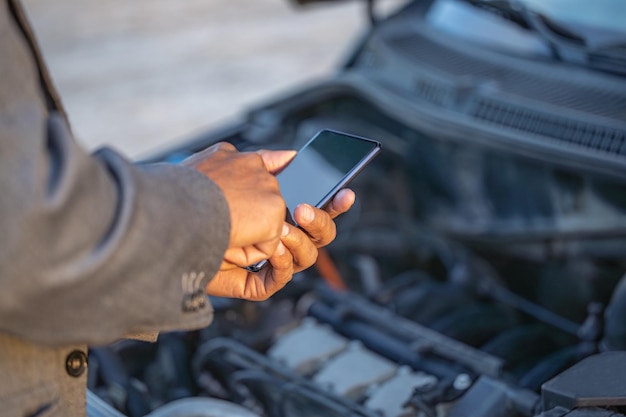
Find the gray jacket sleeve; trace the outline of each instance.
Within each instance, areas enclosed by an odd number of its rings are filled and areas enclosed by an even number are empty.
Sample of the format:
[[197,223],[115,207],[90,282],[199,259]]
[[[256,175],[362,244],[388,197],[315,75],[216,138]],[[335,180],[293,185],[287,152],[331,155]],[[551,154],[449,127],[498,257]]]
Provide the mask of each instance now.
[[76,144],[62,116],[48,112],[33,57],[17,27],[2,3],[0,14],[0,196],[0,330],[39,343],[59,345],[73,343],[106,343],[134,332],[196,328],[210,324],[212,311],[204,292],[205,285],[218,269],[229,240],[229,210],[223,195],[217,186],[201,174],[183,167],[164,164],[135,166],[113,151],[105,149],[90,156]]

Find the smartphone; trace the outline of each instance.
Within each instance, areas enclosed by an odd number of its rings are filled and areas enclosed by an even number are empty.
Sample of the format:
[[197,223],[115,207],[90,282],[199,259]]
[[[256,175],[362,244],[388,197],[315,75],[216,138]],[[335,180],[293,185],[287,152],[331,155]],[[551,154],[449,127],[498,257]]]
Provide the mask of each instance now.
[[[287,221],[297,226],[292,216],[295,209],[300,203],[306,203],[319,208],[324,208],[342,188],[344,188],[381,150],[381,144],[377,141],[333,130],[322,130],[305,144],[285,169],[277,175],[281,193],[286,203],[287,209]],[[266,265],[267,261],[263,261],[246,268],[251,271],[257,272]]]

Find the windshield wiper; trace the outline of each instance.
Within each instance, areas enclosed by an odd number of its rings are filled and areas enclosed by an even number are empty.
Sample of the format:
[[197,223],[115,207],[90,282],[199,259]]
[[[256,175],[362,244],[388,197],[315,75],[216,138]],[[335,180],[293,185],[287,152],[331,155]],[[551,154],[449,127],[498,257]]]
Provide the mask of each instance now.
[[594,69],[621,75],[626,75],[626,43],[620,43],[598,47],[592,47],[589,40],[583,35],[554,21],[542,14],[532,10],[519,1],[509,0],[465,0],[472,5],[492,12],[503,18],[511,21],[526,29],[534,32],[550,47],[553,57],[561,61],[585,66]]

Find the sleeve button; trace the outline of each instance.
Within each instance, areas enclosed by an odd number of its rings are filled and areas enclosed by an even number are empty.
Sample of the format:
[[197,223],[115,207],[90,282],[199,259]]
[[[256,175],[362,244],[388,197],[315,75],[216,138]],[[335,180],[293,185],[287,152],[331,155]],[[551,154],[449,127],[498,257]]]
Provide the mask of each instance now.
[[67,356],[65,366],[66,364],[66,370],[69,375],[73,377],[79,377],[84,373],[87,368],[87,358],[86,354],[82,351],[78,350],[74,350]]

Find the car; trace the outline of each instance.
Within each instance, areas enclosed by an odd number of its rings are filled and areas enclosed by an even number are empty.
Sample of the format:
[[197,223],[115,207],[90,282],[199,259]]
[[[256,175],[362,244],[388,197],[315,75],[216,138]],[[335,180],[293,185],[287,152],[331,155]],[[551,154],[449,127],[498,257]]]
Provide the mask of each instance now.
[[215,322],[205,330],[162,334],[156,344],[128,341],[91,349],[88,413],[91,417],[116,414],[162,416],[431,416],[618,417],[626,412],[626,201],[626,3],[610,1],[506,0],[414,0],[380,16],[373,1],[367,2],[371,24],[334,75],[258,104],[238,123],[209,131],[145,160],[175,162],[218,141],[232,141],[240,150],[298,148],[321,129],[331,129],[380,140],[383,153],[352,183],[359,199],[353,209],[338,220],[338,237],[320,256],[316,268],[298,274],[286,288],[264,303],[214,298]]

